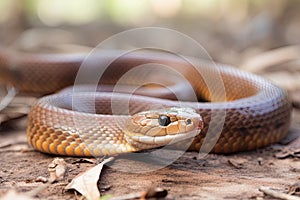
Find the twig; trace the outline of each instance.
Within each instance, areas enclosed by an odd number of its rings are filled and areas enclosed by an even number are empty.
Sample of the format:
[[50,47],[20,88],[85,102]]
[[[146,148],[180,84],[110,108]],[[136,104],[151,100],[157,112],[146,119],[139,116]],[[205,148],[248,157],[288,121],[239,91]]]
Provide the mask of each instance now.
[[0,105],[0,111],[1,111],[9,105],[16,95],[17,93],[16,89],[12,86],[7,86],[7,95],[1,100]]
[[299,52],[300,46],[287,46],[285,47],[279,48],[274,50],[268,51],[249,59],[243,63],[241,67],[245,70],[257,72],[262,71],[267,68],[271,66],[281,64],[292,60],[296,60],[300,58],[300,54]]
[[263,192],[263,193],[275,198],[286,200],[300,200],[300,197],[295,196],[287,194],[273,190],[267,187],[261,187],[260,186],[259,191]]

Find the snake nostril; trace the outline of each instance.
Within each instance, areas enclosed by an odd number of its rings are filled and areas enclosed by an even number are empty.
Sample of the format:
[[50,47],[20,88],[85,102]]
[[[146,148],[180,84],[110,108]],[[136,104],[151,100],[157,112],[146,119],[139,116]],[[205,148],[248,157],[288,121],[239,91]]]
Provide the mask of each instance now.
[[204,127],[204,125],[203,121],[199,121],[198,127],[201,131]]

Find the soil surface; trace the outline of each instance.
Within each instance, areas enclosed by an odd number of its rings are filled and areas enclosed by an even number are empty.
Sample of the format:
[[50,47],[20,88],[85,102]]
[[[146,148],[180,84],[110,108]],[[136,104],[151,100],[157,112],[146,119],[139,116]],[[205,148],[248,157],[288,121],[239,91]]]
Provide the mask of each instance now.
[[[267,187],[273,191],[285,195],[290,194],[289,198],[300,198],[300,90],[299,77],[300,73],[299,38],[300,1],[240,1],[211,2],[213,6],[208,6],[208,1],[200,7],[204,11],[198,11],[199,5],[192,9],[190,14],[183,10],[172,18],[161,17],[153,12],[135,9],[146,16],[136,21],[131,19],[128,10],[130,4],[124,7],[126,16],[117,12],[122,6],[116,3],[102,3],[107,10],[103,9],[100,18],[88,24],[70,26],[67,19],[62,25],[49,27],[37,18],[40,14],[39,4],[48,5],[39,1],[15,1],[0,2],[2,9],[0,24],[0,44],[9,47],[36,53],[57,51],[62,52],[68,51],[75,52],[89,51],[100,42],[108,39],[115,34],[133,27],[153,26],[173,29],[194,39],[212,57],[214,61],[240,67],[242,70],[249,71],[269,79],[288,91],[294,106],[292,122],[288,136],[281,142],[265,148],[249,152],[244,152],[228,155],[220,155],[210,154],[199,160],[197,152],[186,152],[174,162],[166,166],[159,162],[153,163],[158,159],[153,157],[146,161],[134,160],[127,156],[117,157],[103,168],[98,185],[99,190],[104,197],[112,196],[118,199],[125,199],[123,195],[145,192],[152,188],[161,188],[167,192],[166,199],[275,199],[260,191],[260,187]],[[16,196],[8,198],[7,193],[13,191],[23,196],[18,199],[25,200],[25,194],[35,194],[31,199],[55,200],[60,199],[84,199],[73,190],[65,190],[66,185],[72,181],[74,177],[94,166],[100,160],[94,158],[89,160],[82,158],[62,157],[67,164],[67,172],[63,179],[48,185],[40,181],[49,177],[48,166],[56,156],[44,154],[34,150],[28,145],[26,135],[26,116],[32,104],[37,100],[33,97],[17,97],[8,105],[2,106],[10,100],[3,101],[3,97],[7,92],[0,79],[0,199],[17,199]],[[191,51],[190,46],[184,45],[180,42],[174,41],[169,46],[190,56],[199,56],[197,52]],[[133,22],[121,24],[113,14]],[[171,157],[176,151],[165,151],[164,155]],[[158,43],[165,43],[165,37],[157,37]],[[136,37],[136,45],[140,39],[144,45],[145,37]],[[185,7],[194,7],[194,0],[189,4],[185,1]],[[82,15],[81,6],[77,13]],[[53,17],[57,15],[53,8]],[[138,25],[138,21],[147,23]],[[196,10],[199,15],[194,16]],[[58,5],[55,0],[53,5]],[[62,8],[67,5],[62,3]],[[154,168],[158,170],[147,170]]]
[[[300,111],[294,110],[292,124],[289,135],[281,144],[276,144],[266,148],[249,152],[245,152],[229,155],[218,155],[210,154],[202,159],[198,159],[198,152],[187,152],[170,165],[154,171],[140,172],[140,169],[150,169],[154,167],[159,167],[157,164],[148,164],[144,162],[136,160],[134,161],[125,156],[117,157],[110,165],[103,168],[98,188],[99,187],[102,195],[108,194],[114,196],[120,196],[133,193],[146,191],[150,188],[160,188],[165,189],[168,193],[165,199],[273,199],[272,197],[266,196],[258,190],[262,186],[266,186],[283,193],[287,193],[294,185],[300,181],[300,160],[299,156],[300,138]],[[45,177],[49,176],[47,170],[49,163],[56,157],[38,152],[29,147],[26,140],[25,125],[26,118],[18,121],[18,130],[9,130],[9,128],[2,130],[0,140],[0,197],[4,195],[8,191],[12,189],[20,193],[32,191],[45,183],[37,181],[39,176]],[[54,183],[36,194],[35,198],[40,199],[79,199],[79,195],[74,191],[67,191],[63,188],[78,174],[85,171],[89,168],[96,165],[80,158],[63,157],[67,163],[68,171],[63,180]]]

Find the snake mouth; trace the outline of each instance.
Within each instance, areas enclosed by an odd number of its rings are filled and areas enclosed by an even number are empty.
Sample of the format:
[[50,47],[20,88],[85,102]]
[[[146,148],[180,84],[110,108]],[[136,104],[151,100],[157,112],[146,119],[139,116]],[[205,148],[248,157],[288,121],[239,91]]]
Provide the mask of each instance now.
[[202,130],[196,129],[195,130],[183,133],[179,133],[175,135],[156,136],[144,136],[146,135],[140,136],[136,135],[130,137],[131,141],[131,145],[132,143],[133,145],[139,143],[147,146],[148,145],[152,146],[153,148],[156,147],[163,146],[175,143],[186,139],[193,138],[198,135],[201,131]]
[[[202,131],[199,129],[193,129],[195,130],[183,133],[179,133],[175,135],[155,136],[136,135],[132,136],[125,134],[125,137],[128,143],[137,149],[151,149],[165,146],[169,145],[190,139],[192,143],[192,140]],[[186,147],[188,148],[188,141],[187,143],[183,142],[187,145]]]

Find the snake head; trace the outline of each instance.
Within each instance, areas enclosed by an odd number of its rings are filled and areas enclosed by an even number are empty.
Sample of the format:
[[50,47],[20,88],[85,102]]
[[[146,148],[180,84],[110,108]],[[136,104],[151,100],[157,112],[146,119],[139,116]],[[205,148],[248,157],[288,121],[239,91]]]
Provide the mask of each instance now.
[[165,109],[141,112],[134,115],[128,120],[125,132],[125,136],[128,143],[137,148],[142,149],[146,149],[158,147],[163,146],[183,140],[188,138],[192,138],[199,134],[203,126],[203,122],[201,117],[194,109],[188,108],[179,108],[174,107]]

